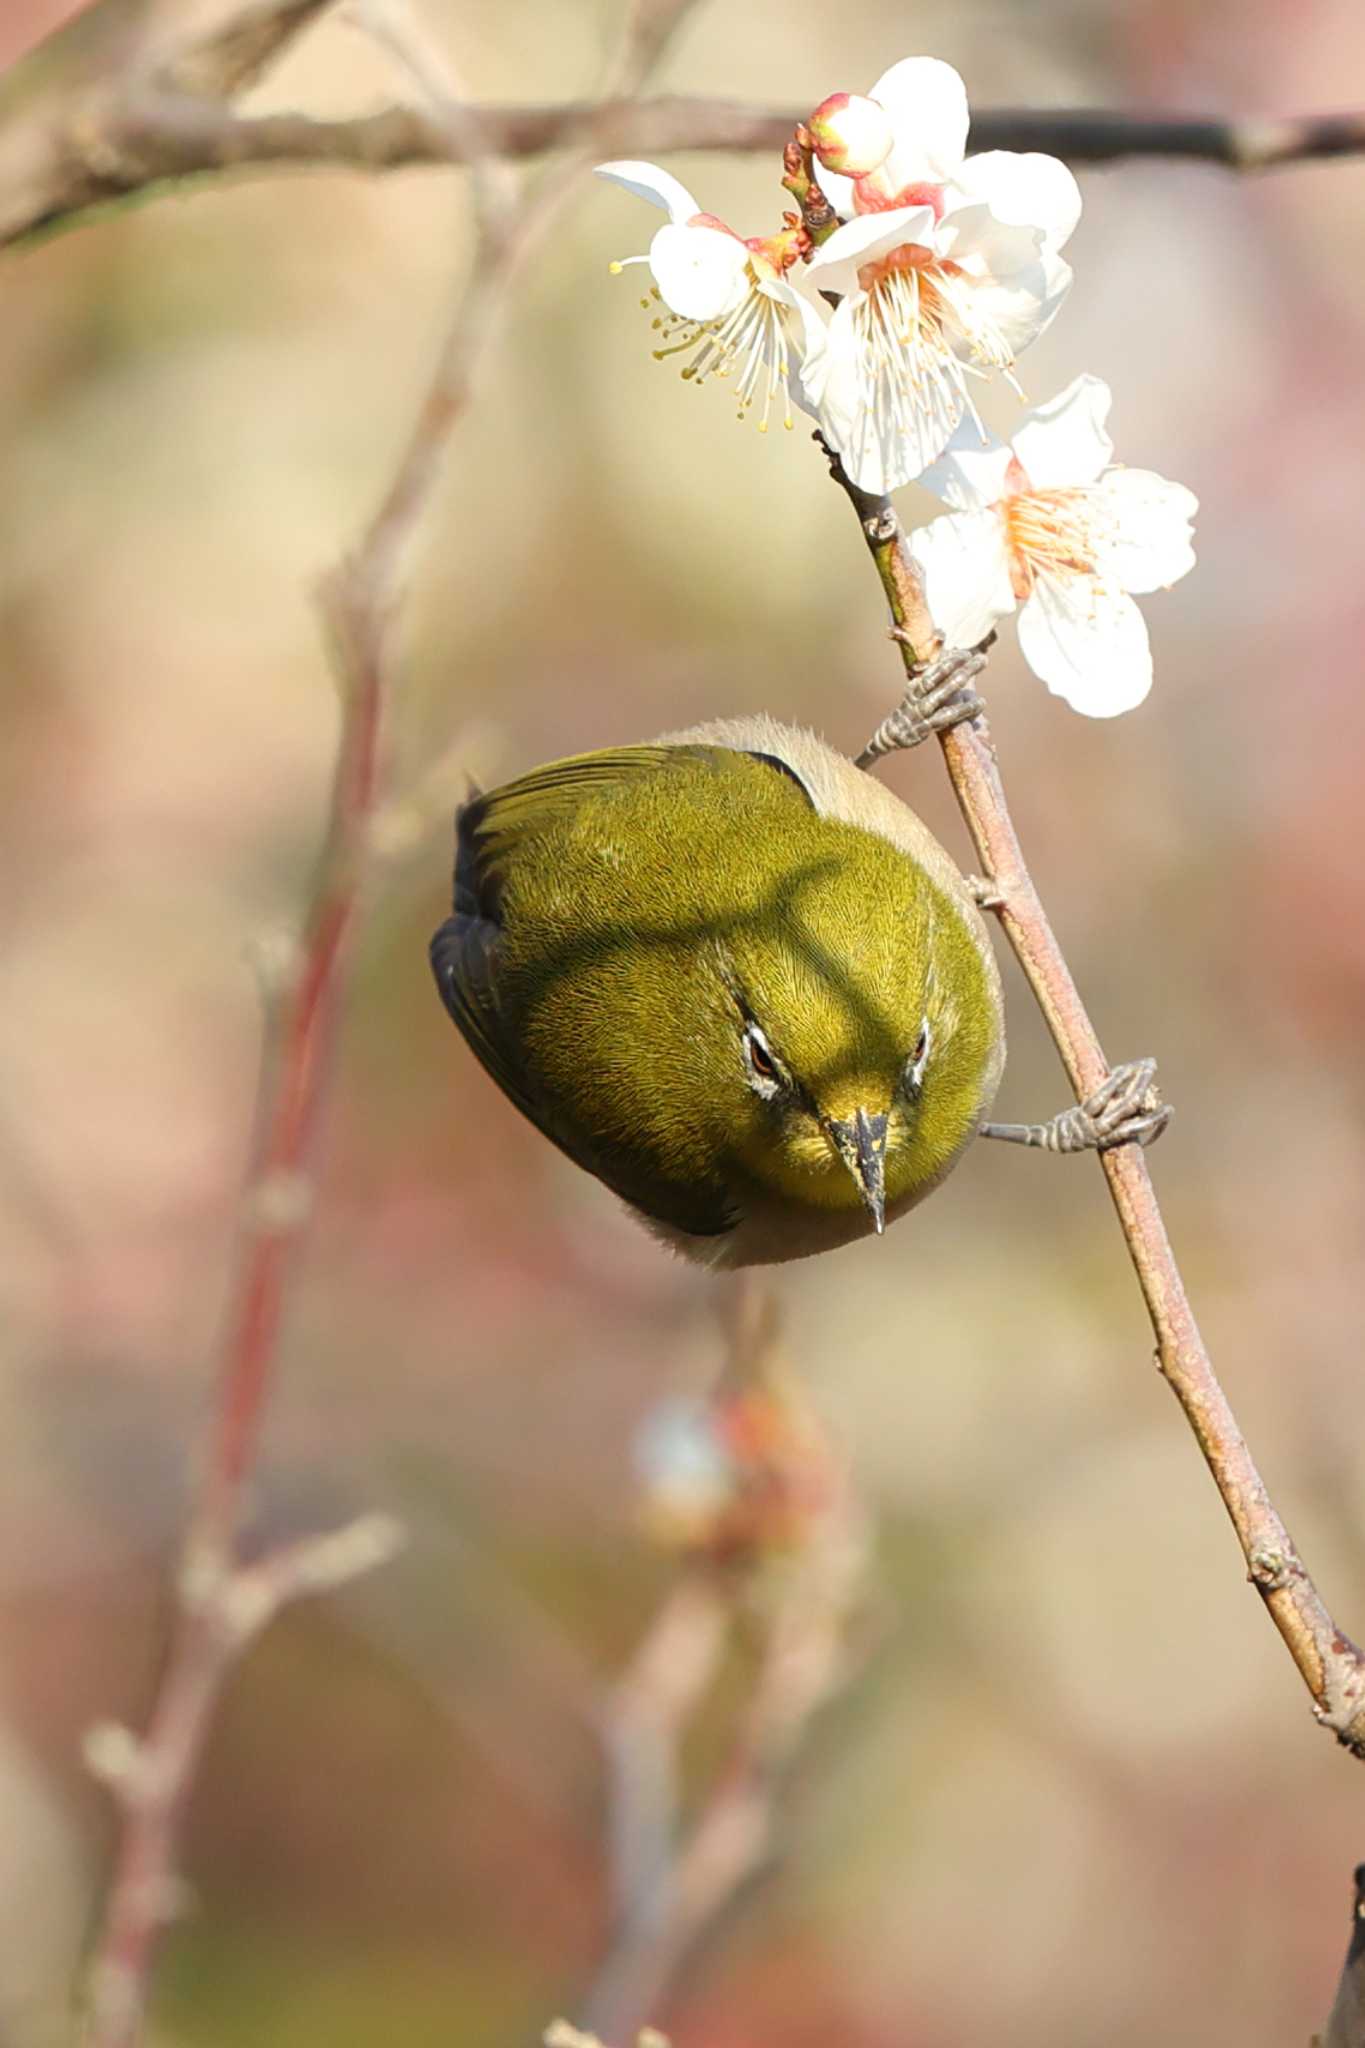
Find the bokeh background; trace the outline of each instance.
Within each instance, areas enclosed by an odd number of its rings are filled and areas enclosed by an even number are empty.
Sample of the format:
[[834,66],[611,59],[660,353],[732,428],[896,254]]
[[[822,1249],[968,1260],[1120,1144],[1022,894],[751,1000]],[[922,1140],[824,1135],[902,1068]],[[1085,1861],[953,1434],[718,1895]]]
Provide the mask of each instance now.
[[[184,1857],[195,1906],[168,1943],[154,2038],[195,2048],[526,2042],[556,2010],[578,2011],[605,1939],[599,1699],[666,1597],[677,1563],[641,1532],[634,1446],[652,1411],[717,1369],[723,1344],[709,1284],[662,1253],[510,1110],[463,1049],[429,986],[424,943],[446,904],[450,792],[562,753],[764,707],[858,746],[895,695],[897,670],[858,535],[803,433],[759,437],[649,359],[647,321],[607,260],[643,249],[655,223],[628,197],[587,183],[520,285],[431,516],[406,622],[392,786],[441,794],[375,875],[334,1088],[317,1226],[294,1292],[256,1497],[257,1531],[278,1537],[379,1505],[409,1523],[407,1555],[372,1580],[284,1618],[236,1674],[193,1800]],[[111,1839],[107,1804],[78,1761],[89,1723],[144,1713],[211,1375],[263,1029],[252,952],[295,920],[319,838],[338,712],[311,591],[371,509],[421,389],[470,240],[456,174],[268,176],[152,201],[5,260],[0,278],[0,864],[0,2035],[20,2048],[61,2038]],[[1167,1391],[1095,1167],[984,1147],[894,1236],[777,1275],[793,1358],[871,1516],[878,1629],[860,1676],[816,1725],[783,1799],[783,1851],[655,2016],[684,2048],[875,2048],[1304,2042],[1329,2005],[1365,1832],[1365,1777],[1316,1729]],[[1112,1057],[1155,1051],[1178,1114],[1153,1167],[1215,1359],[1284,1513],[1342,1624],[1365,1630],[1365,1383],[1360,1372],[1365,1184],[1365,864],[1360,853],[1365,167],[1345,162],[1244,179],[1203,167],[1141,163],[1085,172],[1073,298],[1023,369],[1039,399],[1084,367],[1112,382],[1119,454],[1189,483],[1201,497],[1198,572],[1148,605],[1158,683],[1135,716],[1092,725],[1044,694],[1006,641],[988,676],[993,728],[1034,870]],[[976,101],[1234,112],[1324,109],[1362,97],[1365,24],[1352,0],[996,0],[834,10],[702,0],[658,76],[661,87],[806,106],[919,48],[957,63]],[[428,24],[481,95],[525,99],[590,91],[615,21],[606,4],[424,4]],[[306,37],[255,103],[360,111],[404,88],[370,43],[333,21]],[[1062,1104],[1065,1084],[1016,974],[1006,967],[1013,1037],[1002,1113],[1032,1119]],[[706,203],[755,231],[781,206],[774,163],[674,158]],[[887,772],[966,860],[938,762],[926,753]],[[13,59],[70,8],[9,0],[0,56]]]

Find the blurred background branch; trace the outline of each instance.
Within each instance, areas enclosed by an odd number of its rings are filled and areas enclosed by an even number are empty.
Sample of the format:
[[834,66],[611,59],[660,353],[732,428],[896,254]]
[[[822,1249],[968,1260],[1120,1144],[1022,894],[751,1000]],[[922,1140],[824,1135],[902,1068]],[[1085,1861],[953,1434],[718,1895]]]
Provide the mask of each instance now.
[[[702,1498],[695,1491],[695,1447],[674,1443],[651,1475],[656,1533],[679,1535],[690,1561],[604,1705],[602,1732],[607,1766],[610,1930],[608,1948],[583,2001],[583,2024],[605,2040],[631,2039],[647,2021],[661,2020],[699,1946],[720,1927],[777,1849],[781,1792],[821,1709],[852,1680],[863,1660],[857,1618],[866,1604],[868,1553],[863,1511],[801,1392],[784,1351],[771,1282],[745,1274],[726,1282],[727,1359],[718,1387],[691,1426],[704,1430],[723,1459],[723,1479]],[[735,1636],[751,1638],[752,1667],[734,1723],[685,1823],[679,1818],[684,1753]]]
[[[535,105],[396,105],[346,120],[322,120],[298,112],[240,115],[232,104],[327,6],[330,0],[261,0],[202,35],[83,83],[78,74],[62,79],[59,38],[34,55],[32,92],[20,66],[0,103],[0,247],[72,223],[93,209],[175,180],[289,166],[344,167],[374,173],[418,164],[475,164],[491,155],[514,160],[568,147],[590,158],[667,154],[679,150],[780,151],[801,113],[679,95],[642,102],[613,79],[599,100]],[[1072,108],[1005,108],[977,113],[971,126],[974,149],[1046,150],[1079,164],[1138,157],[1183,157],[1245,171],[1365,152],[1365,110],[1230,120]],[[663,7],[642,10],[638,47],[663,49],[670,31]]]
[[[321,598],[342,694],[342,724],[325,844],[297,955],[287,960],[273,1056],[264,1063],[255,1123],[259,1144],[245,1199],[242,1243],[230,1288],[218,1397],[178,1577],[180,1604],[144,1738],[113,1726],[96,1730],[87,1748],[90,1762],[116,1795],[122,1816],[118,1847],[93,1953],[85,2034],[89,2048],[133,2048],[141,2040],[159,1937],[178,1909],[180,1889],[175,1863],[184,1809],[224,1682],[235,1659],[288,1600],[334,1587],[393,1555],[399,1537],[386,1517],[371,1517],[248,1564],[239,1557],[240,1531],[292,1273],[314,1206],[313,1168],[327,1084],[346,990],[372,832],[383,792],[385,723],[396,680],[393,635],[407,559],[519,259],[552,217],[567,187],[561,180],[528,206],[484,148],[477,114],[450,97],[434,51],[400,0],[366,0],[362,24],[388,46],[431,99],[442,127],[466,151],[473,170],[478,235],[470,272],[392,481],[356,548],[325,581]],[[161,75],[229,89],[256,76],[317,8],[293,2],[283,9],[258,5],[165,62]],[[610,76],[628,91],[662,50],[689,0],[635,0]]]

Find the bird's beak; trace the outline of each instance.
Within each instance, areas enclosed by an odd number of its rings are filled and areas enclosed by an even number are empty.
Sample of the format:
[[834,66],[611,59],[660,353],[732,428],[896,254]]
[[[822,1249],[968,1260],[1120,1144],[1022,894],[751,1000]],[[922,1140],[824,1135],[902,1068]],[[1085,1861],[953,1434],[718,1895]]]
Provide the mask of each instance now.
[[870,1115],[860,1106],[851,1120],[828,1120],[825,1126],[829,1139],[856,1182],[879,1235],[883,1232],[885,1195],[884,1171],[888,1124],[888,1114]]

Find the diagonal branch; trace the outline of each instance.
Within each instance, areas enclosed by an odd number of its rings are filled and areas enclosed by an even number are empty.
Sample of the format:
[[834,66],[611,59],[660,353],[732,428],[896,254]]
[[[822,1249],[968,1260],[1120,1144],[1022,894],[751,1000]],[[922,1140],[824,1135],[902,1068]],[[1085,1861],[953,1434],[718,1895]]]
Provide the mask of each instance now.
[[[1157,1364],[1174,1392],[1201,1449],[1242,1547],[1248,1571],[1312,1696],[1316,1715],[1356,1755],[1365,1759],[1365,1656],[1335,1625],[1268,1494],[1205,1348],[1160,1212],[1142,1149],[1131,1143],[1098,1155],[1157,1340]],[[1094,1093],[1109,1074],[1108,1063],[1028,870],[1006,801],[993,743],[982,719],[955,727],[940,736],[945,762],[977,855],[999,898],[998,913],[1079,1100]],[[891,500],[858,490],[835,460],[830,470],[853,504],[896,623],[910,635],[901,648],[908,675],[934,650],[938,639]]]

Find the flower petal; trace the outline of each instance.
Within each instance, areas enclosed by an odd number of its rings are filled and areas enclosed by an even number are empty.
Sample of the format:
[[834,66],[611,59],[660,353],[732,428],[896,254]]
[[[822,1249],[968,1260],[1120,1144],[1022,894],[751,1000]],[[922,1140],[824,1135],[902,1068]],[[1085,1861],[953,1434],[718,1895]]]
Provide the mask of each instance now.
[[649,258],[653,275],[666,304],[674,312],[690,320],[707,322],[723,316],[746,294],[749,251],[735,236],[714,228],[684,226],[671,223],[658,230],[651,244]]
[[804,373],[809,370],[812,389],[818,388],[823,380],[823,366],[828,346],[826,321],[806,297],[795,290],[785,277],[762,281],[757,289],[784,306],[792,317],[786,324],[786,331],[803,374],[792,394],[803,409],[813,414],[817,411],[816,404],[807,401],[804,390]]
[[1113,444],[1105,428],[1112,401],[1110,388],[1100,379],[1085,373],[1072,381],[1061,393],[1034,410],[1012,436],[1013,447],[1034,491],[1093,484],[1113,459]]
[[825,438],[839,452],[848,475],[859,488],[874,493],[889,492],[918,477],[944,450],[966,408],[965,372],[947,352],[918,333],[900,351],[875,353],[869,345],[869,295],[858,290],[841,300],[830,318],[825,354],[805,383],[807,395],[815,400]]
[[647,162],[634,160],[618,160],[595,166],[595,174],[662,208],[676,224],[684,223],[702,211],[689,191],[668,172]]
[[1026,661],[1054,693],[1064,698],[1077,711],[1092,717],[1111,717],[1136,707],[1148,695],[1152,680],[1152,660],[1145,622],[1132,599],[1114,586],[1083,575],[1039,575],[1018,616],[1019,643]]
[[805,280],[820,276],[820,289],[848,293],[857,287],[859,268],[907,244],[933,246],[936,223],[932,207],[920,205],[861,215],[844,223],[818,248],[805,269]]
[[999,221],[985,204],[952,199],[938,228],[938,244],[974,288],[969,307],[964,292],[953,290],[951,275],[944,287],[947,296],[961,299],[966,338],[978,331],[987,354],[1013,359],[1044,330],[1059,308],[1073,280],[1069,266],[1043,243],[1039,228]]
[[967,417],[958,427],[942,457],[919,476],[918,483],[956,511],[978,511],[995,504],[1005,496],[1006,476],[1013,458],[1012,448],[984,432],[975,420]]
[[1095,487],[1095,496],[1112,520],[1112,533],[1096,553],[1099,572],[1129,592],[1146,593],[1171,585],[1193,568],[1195,559],[1190,523],[1199,506],[1196,496],[1185,488],[1150,471],[1116,468],[1104,475]]
[[991,151],[969,156],[953,174],[952,183],[967,200],[987,203],[996,219],[1007,224],[1039,228],[1047,245],[1056,252],[1062,248],[1076,227],[1082,210],[1082,197],[1075,178],[1065,164],[1050,155],[1034,152]]
[[926,602],[947,647],[975,647],[1014,606],[1003,523],[996,511],[975,511],[945,515],[910,533],[907,543],[924,576]]
[[855,184],[853,179],[845,175],[829,170],[816,160],[813,165],[814,176],[819,187],[841,220],[846,220],[855,214]]
[[897,62],[874,83],[868,96],[885,107],[896,131],[896,139],[883,167],[895,190],[918,181],[941,182],[953,176],[963,160],[969,124],[968,100],[964,83],[952,65],[930,57],[912,57]]

